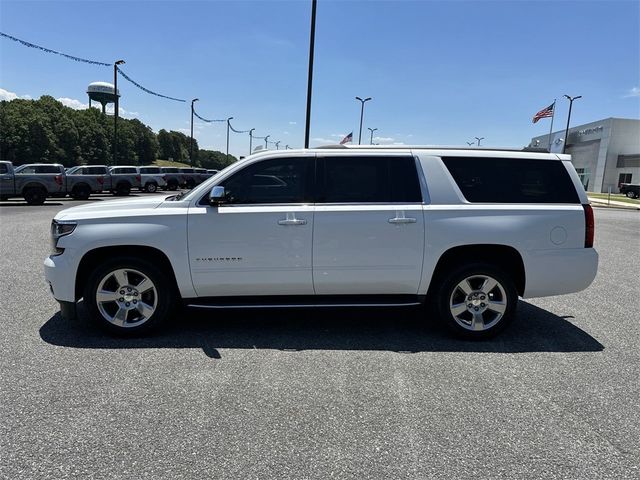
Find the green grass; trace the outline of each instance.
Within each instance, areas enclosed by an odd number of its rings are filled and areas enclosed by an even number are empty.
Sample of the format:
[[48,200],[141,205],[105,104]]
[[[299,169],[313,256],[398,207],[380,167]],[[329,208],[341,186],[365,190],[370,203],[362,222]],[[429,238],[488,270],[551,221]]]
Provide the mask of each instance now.
[[[624,195],[620,194],[611,194],[610,198],[613,201],[617,201],[631,204],[636,205],[640,205],[640,199],[633,199],[629,198]],[[608,199],[608,193],[598,193],[588,192],[587,195],[592,198],[606,200]]]
[[153,162],[155,165],[163,167],[190,167],[190,165],[185,163],[165,160],[155,160],[157,161]]

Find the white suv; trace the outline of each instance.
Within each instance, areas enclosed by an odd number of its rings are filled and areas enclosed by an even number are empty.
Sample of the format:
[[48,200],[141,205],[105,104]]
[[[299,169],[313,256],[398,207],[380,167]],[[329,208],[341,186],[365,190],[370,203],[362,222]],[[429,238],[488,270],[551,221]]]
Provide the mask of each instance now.
[[598,256],[593,247],[594,221],[587,197],[568,156],[530,151],[430,148],[347,147],[258,153],[234,164],[185,195],[105,202],[71,208],[58,213],[52,223],[53,254],[45,260],[46,277],[64,316],[74,316],[76,302],[83,297],[91,318],[110,330],[126,334],[150,330],[167,318],[174,307],[225,308],[244,306],[296,307],[417,305],[432,297],[445,324],[458,334],[473,338],[489,336],[504,328],[514,316],[519,296],[525,298],[571,293],[587,288],[596,275]]

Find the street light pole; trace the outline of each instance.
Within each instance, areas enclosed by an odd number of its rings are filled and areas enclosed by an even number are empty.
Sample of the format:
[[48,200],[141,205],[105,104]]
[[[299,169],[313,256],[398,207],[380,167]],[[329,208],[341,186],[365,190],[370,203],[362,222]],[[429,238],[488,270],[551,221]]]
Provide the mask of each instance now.
[[198,98],[194,98],[191,102],[191,117],[190,148],[190,164],[193,168],[193,132],[194,110],[194,103],[199,100]]
[[251,128],[249,132],[250,142],[249,155],[251,155],[252,149],[252,140],[253,138],[252,133],[255,129],[256,128]]
[[474,137],[477,141],[477,146],[481,146],[480,145],[481,140],[482,140],[486,137]]
[[268,139],[270,136],[271,135],[267,135],[267,137],[266,135],[264,139],[265,141],[265,149],[268,149]]
[[119,109],[119,97],[117,85],[117,75],[118,65],[124,64],[126,62],[123,60],[119,60],[114,63],[114,91],[115,95],[114,110],[114,129],[113,152],[113,162],[114,166],[117,165],[117,124]]
[[468,141],[466,142],[468,146],[471,146],[475,144],[476,143],[472,141],[470,142]]
[[276,149],[279,150],[279,145],[281,142],[282,141],[277,141],[276,143],[275,141]]
[[307,102],[306,109],[305,135],[304,142],[304,147],[305,149],[309,148],[310,124],[311,107],[312,91],[313,69],[314,56],[315,36],[316,12],[317,0],[312,0],[311,24],[310,33],[309,55],[308,68]]
[[355,99],[361,102],[361,114],[360,119],[359,136],[359,140],[358,144],[360,145],[361,143],[361,139],[363,120],[364,104],[368,101],[372,99],[371,97],[368,97],[363,100],[363,99],[357,96],[356,95]]
[[572,109],[572,105],[573,101],[583,97],[581,96],[571,97],[568,95],[563,95],[569,100],[570,104],[568,114],[564,140],[562,153],[565,154],[568,138],[568,134],[569,128]]
[[378,128],[374,128],[374,129],[368,127],[368,131],[369,129],[371,133],[370,144],[371,145],[373,145],[373,135],[374,131],[378,130]]
[[229,159],[229,138],[230,124],[230,120],[234,118],[235,117],[228,117],[227,119],[227,123],[226,142],[226,152],[227,162]]

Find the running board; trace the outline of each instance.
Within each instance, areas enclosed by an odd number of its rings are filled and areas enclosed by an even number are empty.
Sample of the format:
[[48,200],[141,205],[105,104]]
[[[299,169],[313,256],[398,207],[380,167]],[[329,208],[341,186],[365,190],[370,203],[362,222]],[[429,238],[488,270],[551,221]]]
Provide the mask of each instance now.
[[183,299],[186,306],[192,308],[213,309],[252,308],[307,308],[330,307],[400,307],[421,305],[424,301],[424,297],[416,295],[344,295],[306,296],[245,296],[223,297],[206,297]]

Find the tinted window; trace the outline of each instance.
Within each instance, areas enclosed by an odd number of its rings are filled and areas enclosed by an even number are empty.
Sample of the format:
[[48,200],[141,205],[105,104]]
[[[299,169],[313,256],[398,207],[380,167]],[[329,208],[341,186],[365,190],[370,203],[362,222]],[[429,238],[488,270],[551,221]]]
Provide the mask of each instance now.
[[405,202],[421,202],[422,198],[414,159],[410,157],[348,157],[341,156],[324,158],[321,177],[322,181],[318,201],[324,203],[382,203]]
[[0,164],[0,174],[4,174],[8,173],[8,168],[7,164],[1,163]]
[[134,168],[128,168],[124,167],[126,168],[114,168],[112,171],[112,173],[117,174],[136,174],[137,172],[138,171]]
[[51,165],[40,165],[35,167],[35,173],[46,174],[56,174],[61,173],[61,170],[59,166]]
[[293,203],[303,203],[311,201],[310,194],[313,177],[313,159],[301,158],[281,158],[258,162],[247,167],[234,175],[223,183],[229,203],[238,204]]
[[188,168],[182,168],[180,169],[182,173],[194,173],[194,169]]
[[104,174],[106,173],[106,167],[85,167],[84,169],[84,173],[89,174],[95,175]]
[[66,170],[67,175],[68,174],[78,174],[82,173],[81,168],[82,167],[73,167]]
[[163,173],[179,173],[178,168],[176,168],[166,167],[161,169]]
[[144,168],[140,168],[140,173],[151,174],[159,174],[160,172],[160,168],[154,167],[142,167]]
[[471,202],[502,203],[579,203],[579,199],[572,181],[562,162],[551,160],[449,157],[442,159],[467,200]]
[[206,173],[206,170],[204,169],[195,169],[195,172],[200,173]]

